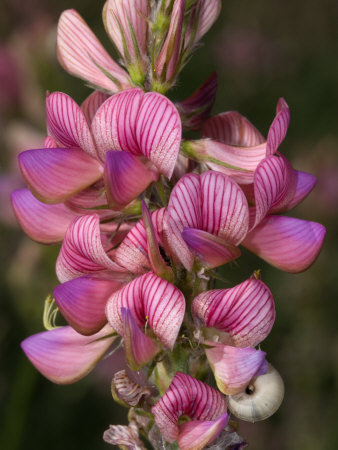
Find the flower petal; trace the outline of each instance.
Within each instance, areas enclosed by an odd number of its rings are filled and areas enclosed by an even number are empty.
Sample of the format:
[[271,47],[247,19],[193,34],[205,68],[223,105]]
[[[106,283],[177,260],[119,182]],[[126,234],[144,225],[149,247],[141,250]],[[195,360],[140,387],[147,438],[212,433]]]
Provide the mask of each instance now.
[[79,334],[70,327],[66,326],[57,328],[50,331],[46,331],[30,336],[21,343],[21,347],[33,365],[47,378],[53,382],[59,384],[67,384],[74,383],[88,374],[100,359],[116,338],[112,337],[104,339],[99,339],[110,334],[113,330],[108,326],[104,328],[98,333],[92,336],[88,337]]
[[[81,78],[86,81],[111,92],[115,92],[122,88],[127,88],[129,85],[128,75],[119,65],[114,62],[102,46],[94,34],[80,15],[75,10],[71,9],[63,12],[59,20],[57,34],[57,52],[59,61],[65,70],[73,75]],[[104,70],[103,72],[100,67]],[[104,71],[108,74],[107,76]]]
[[81,105],[81,110],[83,113],[89,125],[90,126],[97,110],[102,104],[105,101],[109,98],[109,95],[101,92],[99,91],[94,91],[85,99]]
[[128,308],[139,326],[142,327],[147,322],[149,327],[153,330],[155,334],[166,347],[172,349],[177,337],[184,316],[185,308],[185,302],[183,294],[174,286],[168,282],[158,277],[153,273],[148,273],[137,278],[115,293],[110,298],[107,304],[106,311],[107,317],[109,322],[119,334],[123,335],[123,320],[121,312],[121,308]]
[[293,208],[303,201],[310,193],[316,185],[317,181],[316,177],[308,173],[295,170],[296,181],[296,185],[294,195],[292,199],[291,199],[286,207],[286,210],[289,210]]
[[102,175],[102,168],[99,163],[86,153],[79,149],[58,149],[42,149],[30,150],[23,152],[19,155],[19,165],[23,176],[29,187],[35,196],[40,200],[46,203],[60,203],[67,199],[76,193],[96,182]]
[[15,214],[20,225],[28,236],[35,241],[46,244],[54,244],[62,242],[68,226],[77,215],[77,214],[68,209],[64,204],[48,205],[37,200],[28,189],[19,189],[12,192],[11,197],[12,204]]
[[178,439],[180,433],[180,429],[178,423],[179,416],[186,415],[194,420],[206,421],[217,420],[219,416],[225,413],[227,407],[226,398],[215,389],[202,382],[197,380],[190,376],[179,372],[177,372],[173,379],[169,388],[166,393],[157,403],[152,409],[156,423],[160,430],[165,440],[171,443]]
[[132,423],[128,426],[120,425],[110,425],[108,430],[105,431],[103,435],[103,440],[109,444],[118,446],[124,448],[129,448],[135,450],[146,450],[146,448],[143,444],[139,439],[138,434],[138,428],[136,423]]
[[200,40],[203,35],[207,33],[217,19],[220,13],[222,4],[221,0],[202,0],[198,3],[200,3],[200,12],[199,12],[197,28],[195,37],[194,41],[197,42]]
[[252,231],[248,234],[242,244],[246,248],[255,253],[270,264],[278,268],[287,272],[296,273],[304,271],[315,261],[321,249],[325,235],[325,227],[318,223],[298,219],[290,217],[278,216],[268,216]]
[[80,217],[72,222],[68,229],[57,260],[56,265],[56,271],[58,278],[61,283],[65,282],[82,275],[88,274],[92,274],[106,270],[114,272],[125,272],[125,269],[121,267],[110,259],[106,253],[102,244],[100,233],[99,219],[98,215],[89,215]]
[[96,158],[96,151],[94,142],[86,118],[78,104],[69,96],[61,92],[55,92],[46,96],[46,105],[47,127],[50,135],[58,142],[60,147],[73,148],[79,147],[93,157]]
[[205,344],[211,347],[205,349],[206,355],[215,377],[217,385],[220,391],[228,396],[243,391],[253,377],[266,372],[267,368],[267,362],[265,359],[266,353],[249,347],[243,348],[239,348],[220,344],[209,341],[206,341]]
[[54,295],[56,303],[62,314],[69,324],[79,333],[85,335],[91,335],[97,332],[104,326],[107,321],[105,314],[105,308],[107,300],[113,292],[121,288],[122,284],[117,281],[92,277],[88,276],[84,276],[69,281],[57,286],[54,290]]
[[288,106],[284,99],[280,98],[277,105],[276,115],[270,127],[268,134],[266,146],[266,151],[267,155],[273,155],[276,151],[284,139],[286,135],[290,121],[290,111]]
[[192,314],[203,322],[206,327],[214,327],[229,334],[231,339],[231,345],[238,347],[256,346],[265,339],[271,330],[275,319],[275,307],[273,297],[269,288],[259,279],[251,278],[232,288],[207,291],[202,293],[192,301]]

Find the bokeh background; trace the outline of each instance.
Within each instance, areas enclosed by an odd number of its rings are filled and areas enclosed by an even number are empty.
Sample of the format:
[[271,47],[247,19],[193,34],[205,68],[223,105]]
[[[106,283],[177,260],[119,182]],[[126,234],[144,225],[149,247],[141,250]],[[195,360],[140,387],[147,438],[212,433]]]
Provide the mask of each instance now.
[[[282,95],[291,107],[292,117],[290,129],[281,149],[298,169],[309,171],[317,176],[318,184],[311,196],[292,213],[301,218],[322,222],[328,228],[326,242],[317,262],[304,274],[292,275],[279,272],[246,252],[238,264],[224,269],[225,275],[235,284],[249,276],[254,269],[262,268],[263,280],[270,286],[276,299],[277,319],[272,333],[261,346],[286,381],[286,397],[278,413],[267,421],[255,424],[240,423],[240,433],[248,439],[251,450],[333,450],[338,448],[338,287],[338,238],[336,231],[338,212],[338,64],[337,53],[338,31],[338,2],[331,0],[314,1],[272,0],[226,0],[217,23],[204,39],[202,44],[180,78],[179,86],[169,93],[173,100],[184,99],[215,69],[219,74],[219,88],[214,113],[235,109],[247,116],[265,135],[273,117],[277,100]],[[20,341],[31,334],[42,330],[42,313],[44,299],[56,283],[54,268],[58,247],[44,247],[30,241],[17,227],[7,199],[11,190],[22,186],[15,158],[19,151],[40,146],[45,133],[44,98],[46,90],[60,90],[72,95],[80,103],[90,91],[82,82],[66,74],[57,63],[55,49],[55,34],[57,20],[62,10],[72,7],[80,12],[113,54],[113,48],[105,35],[101,21],[103,1],[77,0],[0,0],[0,237],[1,241],[0,366],[0,448],[4,450],[109,449],[100,436],[110,423],[123,423],[127,411],[117,409],[110,396],[110,361],[104,361],[90,376],[74,385],[63,387],[54,385],[42,378],[26,360],[20,348]]]

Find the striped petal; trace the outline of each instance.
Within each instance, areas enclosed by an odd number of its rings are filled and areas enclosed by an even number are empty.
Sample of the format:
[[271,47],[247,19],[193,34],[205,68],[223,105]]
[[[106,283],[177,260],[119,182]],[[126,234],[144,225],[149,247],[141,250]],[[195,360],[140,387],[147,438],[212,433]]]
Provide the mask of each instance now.
[[129,309],[139,327],[144,326],[146,322],[163,344],[168,348],[172,349],[176,340],[184,316],[185,308],[185,302],[183,294],[174,286],[168,282],[158,277],[153,273],[148,273],[137,278],[115,293],[110,298],[107,304],[106,311],[108,321],[119,334],[123,335],[123,321],[121,308],[125,308]]
[[127,360],[130,367],[133,371],[137,371],[142,367],[152,360],[154,356],[158,353],[159,349],[158,345],[150,338],[148,337],[141,331],[129,309],[121,308],[121,312],[124,330],[123,331],[123,341]]
[[220,13],[222,4],[221,0],[201,0],[200,5],[200,9],[198,17],[198,21],[196,33],[194,41],[197,42],[201,39],[203,35],[207,33],[217,19]]
[[100,157],[103,161],[108,150],[124,150],[136,155],[147,157],[161,173],[170,178],[174,169],[179,150],[181,137],[181,124],[178,112],[173,104],[165,97],[155,92],[143,93],[141,89],[136,88],[122,92],[111,97],[100,107],[95,116],[92,125],[94,135],[99,151]]
[[15,214],[20,225],[26,234],[32,239],[38,242],[46,244],[54,244],[62,242],[68,226],[77,215],[77,214],[68,209],[64,204],[48,205],[37,200],[28,189],[20,189],[12,192],[11,197],[12,204]]
[[102,104],[105,101],[109,98],[109,95],[101,92],[99,91],[94,91],[85,99],[81,105],[81,110],[83,113],[89,125],[90,126],[97,110]]
[[94,85],[102,88],[110,92],[116,92],[116,91],[130,86],[127,73],[117,64],[112,59],[102,46],[94,34],[80,15],[75,10],[71,9],[63,12],[59,20],[57,34],[57,52],[59,61],[63,68],[71,74],[80,78]]
[[130,153],[121,151],[108,151],[106,155],[104,178],[106,190],[106,194],[109,206],[114,210],[121,210],[144,191],[152,181],[156,181],[157,175],[152,171],[147,169],[145,165],[135,156]]
[[59,384],[70,384],[75,382],[87,375],[101,358],[116,338],[112,337],[104,339],[99,339],[111,334],[113,330],[108,325],[98,333],[92,336],[88,337],[79,334],[70,327],[66,326],[57,328],[50,331],[46,331],[30,336],[21,343],[21,347],[33,365],[47,378],[53,382]]
[[277,104],[276,115],[271,125],[269,130],[267,139],[266,148],[267,155],[273,155],[277,150],[280,145],[284,139],[286,135],[290,121],[290,111],[288,106],[284,99],[280,98]]
[[49,136],[47,136],[44,141],[43,147],[46,148],[57,148],[58,146],[53,138]]
[[81,148],[90,155],[95,158],[96,154],[95,146],[89,127],[87,120],[80,107],[70,96],[61,92],[55,92],[46,96],[46,106],[47,128],[49,133],[61,147],[72,148]]
[[181,436],[178,420],[180,416],[185,415],[194,420],[203,421],[215,421],[226,412],[227,407],[226,398],[215,389],[202,382],[195,379],[189,375],[177,372],[172,381],[169,388],[165,394],[152,409],[156,423],[159,428],[164,439],[171,443],[180,438],[185,442],[183,435]]
[[192,301],[192,315],[201,320],[206,327],[213,327],[229,334],[230,338],[229,344],[239,347],[254,347],[264,340],[268,335],[272,328],[275,318],[275,307],[273,297],[269,288],[259,279],[251,278],[232,288],[228,289],[213,290],[202,293]]
[[103,435],[103,440],[109,444],[119,446],[119,448],[124,448],[136,450],[146,450],[146,448],[140,440],[138,436],[139,431],[137,426],[135,422],[131,422],[129,426],[119,425],[110,425],[108,430],[105,431]]
[[223,413],[219,418],[214,421],[190,421],[185,423],[180,426],[180,433],[177,439],[179,446],[180,450],[203,450],[206,446],[210,444],[218,437],[222,430],[226,427],[229,417],[227,413]]
[[103,170],[99,163],[80,149],[58,149],[42,149],[30,150],[23,152],[19,155],[19,165],[23,176],[26,182],[33,193],[39,200],[50,204],[62,202],[89,186],[98,180],[102,175]]
[[286,206],[286,210],[289,210],[293,208],[303,201],[310,193],[316,185],[317,181],[316,177],[308,173],[295,170],[296,184],[295,191],[293,197]]
[[113,292],[121,288],[122,284],[117,281],[106,279],[96,278],[88,276],[84,276],[66,282],[56,287],[53,294],[57,305],[60,311],[69,324],[73,328],[79,333],[85,335],[91,335],[97,332],[104,326],[107,321],[105,314],[105,308],[107,300]]
[[205,351],[210,365],[215,377],[218,389],[226,395],[230,395],[238,393],[244,390],[252,378],[261,374],[266,373],[268,365],[265,359],[266,354],[260,350],[256,350],[250,347],[240,348],[219,344],[206,340],[205,344],[209,346]]
[[80,217],[72,222],[67,231],[56,264],[56,271],[59,281],[62,283],[86,274],[94,274],[105,270],[109,270],[113,272],[121,272],[126,271],[110,259],[103,246],[101,240],[99,219],[98,215],[89,215]]
[[253,231],[249,232],[242,245],[259,256],[270,264],[286,272],[296,273],[304,271],[311,266],[317,257],[321,249],[325,235],[325,227],[318,223],[306,221],[294,218],[281,216],[267,216]]

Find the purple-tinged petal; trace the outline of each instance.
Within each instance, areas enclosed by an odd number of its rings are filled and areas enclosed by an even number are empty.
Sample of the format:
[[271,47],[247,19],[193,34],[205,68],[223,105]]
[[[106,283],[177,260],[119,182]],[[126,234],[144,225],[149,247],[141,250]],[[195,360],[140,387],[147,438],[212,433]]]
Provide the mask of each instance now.
[[321,249],[326,231],[324,226],[318,223],[298,219],[290,217],[276,216],[271,215],[265,218],[253,231],[249,232],[242,244],[246,248],[255,253],[270,264],[284,271],[294,273],[305,271],[316,259]]
[[90,126],[95,115],[98,109],[102,104],[105,101],[109,98],[109,95],[101,92],[99,91],[95,91],[89,95],[83,102],[81,105],[81,109],[86,119],[89,126]]
[[46,244],[54,244],[62,242],[68,226],[77,215],[77,214],[68,209],[64,204],[48,205],[37,200],[28,189],[20,189],[12,192],[11,197],[12,204],[15,214],[20,225],[26,234],[32,239],[38,242]]
[[51,136],[47,136],[44,141],[44,148],[57,148],[58,146],[55,141]]
[[120,290],[114,293],[110,298],[107,304],[106,313],[108,321],[120,335],[123,335],[123,319],[121,313],[121,308],[125,308],[129,309],[139,327],[144,326],[146,322],[163,344],[172,350],[182,323],[184,317],[185,307],[185,302],[184,297],[180,290],[165,280],[158,277],[153,273],[149,273],[135,279]]
[[209,77],[190,97],[183,101],[176,104],[181,114],[184,128],[194,130],[199,130],[204,122],[209,116],[216,98],[217,82],[217,73],[213,72]]
[[97,332],[104,326],[107,321],[105,314],[105,308],[107,300],[113,292],[121,288],[122,284],[117,281],[92,277],[88,276],[84,276],[69,281],[57,286],[54,290],[54,295],[56,303],[62,314],[69,324],[73,328],[79,333],[85,335],[91,335]]
[[251,278],[232,288],[228,289],[213,290],[202,293],[192,301],[192,315],[200,319],[206,327],[213,327],[224,332],[229,333],[230,340],[230,344],[239,347],[256,346],[265,339],[271,330],[275,319],[275,307],[273,297],[269,288],[259,279]]
[[96,155],[95,145],[86,119],[79,105],[69,96],[61,92],[55,92],[46,96],[46,105],[47,127],[49,133],[61,147],[72,148],[81,148],[95,159]]
[[194,38],[194,42],[198,42],[202,37],[203,35],[207,33],[217,19],[220,13],[222,4],[221,0],[201,0],[200,5],[200,9],[198,17],[198,22],[197,27],[196,34]]
[[226,242],[225,240],[204,231],[191,228],[185,228],[182,233],[182,237],[189,248],[207,267],[212,268],[220,266],[238,258],[241,254],[241,251],[236,247]]
[[316,185],[317,181],[316,177],[308,173],[295,170],[296,181],[296,185],[294,195],[287,205],[285,210],[289,210],[293,208],[303,201],[310,193]]
[[280,145],[284,139],[286,135],[290,121],[290,111],[288,106],[284,99],[280,98],[277,104],[276,115],[270,127],[268,134],[266,145],[266,151],[267,155],[273,155],[277,150]]
[[30,189],[37,198],[43,202],[53,204],[62,202],[78,192],[94,183],[102,176],[103,170],[99,163],[90,156],[79,149],[42,149],[30,150],[23,152],[19,155],[19,165],[23,176]]
[[[205,122],[202,128],[202,136],[206,138],[210,138],[221,143],[231,146],[248,147],[253,147],[265,143],[265,139],[249,120],[236,111],[231,111],[222,113],[211,118]],[[241,150],[245,152],[246,148]]]
[[71,74],[106,90],[112,92],[125,88],[129,86],[128,74],[117,64],[111,58],[102,46],[94,34],[80,15],[75,10],[71,9],[63,12],[59,20],[57,34],[57,52],[59,61],[63,68]]
[[179,445],[180,450],[203,450],[206,446],[210,444],[218,437],[222,430],[226,427],[229,417],[227,413],[223,413],[219,418],[214,421],[190,421],[185,423],[180,426],[180,433],[177,440]]
[[227,406],[226,398],[215,389],[202,382],[197,380],[190,376],[179,372],[177,372],[171,383],[169,388],[166,393],[157,403],[152,409],[156,423],[165,439],[169,442],[174,442],[180,436],[180,428],[178,424],[179,416],[186,415],[193,420],[208,421],[215,421],[226,412]]
[[109,270],[113,272],[123,272],[126,270],[111,260],[105,251],[101,240],[99,219],[98,215],[89,215],[80,217],[72,222],[67,231],[56,264],[56,271],[58,278],[61,283],[65,282],[77,277],[88,274],[94,274],[105,270]]
[[101,358],[116,338],[112,337],[104,339],[99,339],[112,333],[113,330],[108,326],[104,327],[99,333],[89,337],[79,334],[70,327],[66,326],[57,328],[50,331],[46,331],[30,336],[21,343],[21,347],[33,365],[47,378],[53,382],[59,384],[70,384],[75,382],[87,375]]
[[251,379],[259,374],[267,372],[267,363],[265,359],[266,353],[249,347],[243,348],[239,348],[220,344],[209,341],[204,342],[209,347],[205,349],[206,355],[215,377],[217,385],[220,391],[227,395],[235,394],[245,389]]
[[152,181],[156,181],[157,175],[146,167],[138,158],[130,153],[121,151],[107,151],[106,158],[104,176],[107,197],[109,206],[114,210],[121,210],[144,191]]
[[123,338],[127,361],[130,367],[133,371],[137,371],[146,364],[153,359],[154,356],[158,353],[159,349],[158,345],[141,331],[129,309],[121,308],[121,313],[123,324]]

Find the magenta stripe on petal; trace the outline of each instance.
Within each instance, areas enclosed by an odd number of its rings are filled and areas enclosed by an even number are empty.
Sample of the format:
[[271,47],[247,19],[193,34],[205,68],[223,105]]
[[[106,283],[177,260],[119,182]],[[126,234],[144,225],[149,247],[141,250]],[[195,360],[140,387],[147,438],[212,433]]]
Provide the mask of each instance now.
[[214,373],[217,385],[220,391],[228,395],[232,395],[243,391],[253,377],[267,370],[267,363],[265,359],[266,354],[260,350],[256,350],[250,347],[240,348],[215,343],[207,340],[205,344],[209,346],[205,351],[210,365]]
[[272,265],[287,272],[298,273],[306,270],[316,259],[321,249],[326,231],[324,226],[318,223],[298,219],[290,217],[278,216],[267,216],[254,230],[250,232],[242,243],[242,245],[250,250]]
[[109,95],[101,92],[99,91],[94,91],[85,99],[81,105],[81,110],[83,113],[86,119],[89,126],[91,125],[94,115],[95,117],[96,112],[103,102],[109,98]]
[[166,393],[157,403],[152,409],[156,423],[165,439],[169,442],[174,442],[180,436],[180,429],[178,423],[179,416],[186,415],[193,420],[206,421],[214,421],[226,412],[227,407],[226,398],[218,391],[202,382],[197,380],[190,376],[179,372],[177,372],[169,388]]
[[199,318],[206,327],[213,327],[230,334],[231,344],[238,347],[256,346],[265,339],[271,330],[275,319],[275,308],[273,296],[269,288],[259,279],[251,278],[232,288],[228,289],[213,290],[201,293],[192,303],[192,313],[195,317]]
[[112,337],[104,339],[96,340],[112,333],[113,330],[108,326],[104,327],[99,333],[89,337],[79,334],[70,327],[66,326],[57,328],[50,331],[46,331],[30,336],[21,343],[22,348],[26,355],[34,366],[47,378],[53,382],[59,384],[69,384],[77,381],[87,375],[101,358],[116,338]]
[[68,209],[64,204],[48,205],[37,200],[28,189],[20,189],[12,192],[11,197],[12,204],[15,214],[20,225],[28,236],[35,241],[46,244],[54,244],[62,241],[66,232],[68,226],[77,215],[77,214]]
[[61,283],[65,282],[82,275],[89,274],[93,274],[105,270],[109,270],[113,272],[125,272],[125,269],[121,267],[110,259],[103,247],[101,239],[99,219],[98,215],[89,215],[80,217],[72,222],[68,229],[57,260],[56,265],[56,271],[58,278]]
[[93,157],[96,157],[95,145],[86,119],[81,109],[75,101],[69,96],[61,92],[55,92],[47,96],[46,101],[47,128],[50,134],[61,147],[72,148],[81,148]]
[[284,99],[280,98],[277,105],[276,115],[270,127],[267,139],[266,147],[267,155],[271,155],[275,153],[280,145],[284,139],[286,135],[290,121],[290,111],[288,106]]
[[201,0],[200,4],[201,6],[195,38],[195,42],[201,39],[202,36],[208,32],[208,31],[217,19],[220,13],[222,4],[221,0]]
[[107,300],[113,292],[121,288],[122,284],[117,281],[91,277],[89,275],[71,280],[60,285],[54,289],[54,295],[56,303],[62,314],[69,324],[79,333],[85,335],[91,335],[97,332],[104,326],[107,321],[105,314],[105,308]]
[[110,298],[107,304],[106,313],[108,321],[111,325],[119,334],[123,335],[123,321],[121,312],[121,308],[129,309],[136,321],[139,327],[144,326],[146,322],[163,344],[168,348],[172,349],[176,340],[184,316],[185,308],[185,302],[184,297],[180,290],[168,282],[158,277],[152,272],[141,276],[129,283],[119,291],[115,292]]
[[46,203],[60,203],[67,199],[76,193],[89,186],[99,179],[102,175],[103,169],[97,161],[79,149],[42,149],[30,150],[23,152],[19,155],[19,165],[25,180],[35,196],[40,200]]

